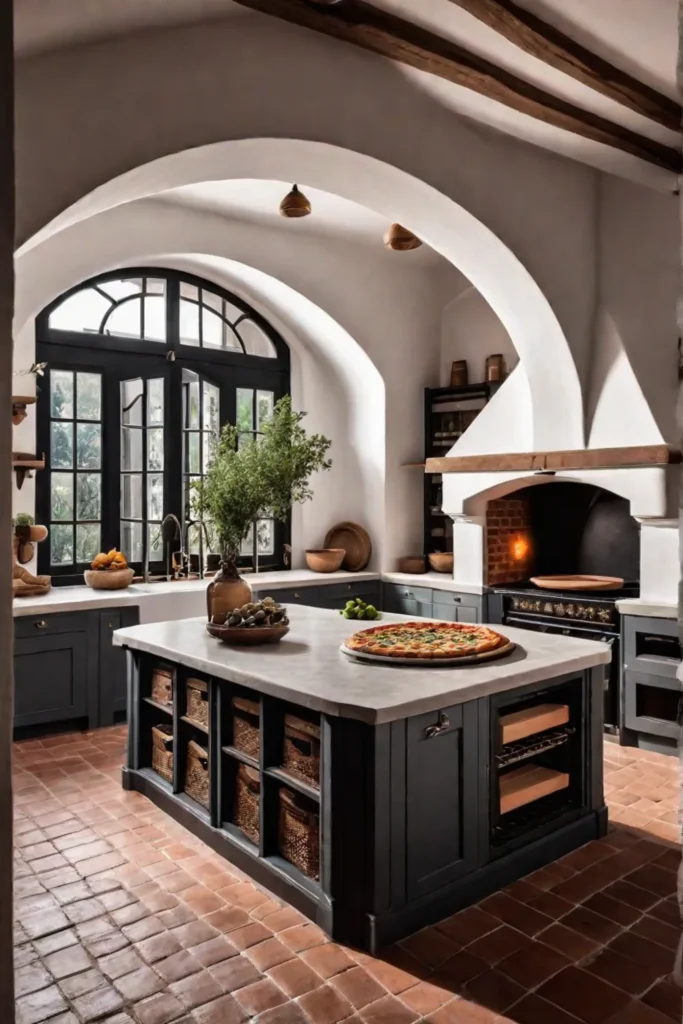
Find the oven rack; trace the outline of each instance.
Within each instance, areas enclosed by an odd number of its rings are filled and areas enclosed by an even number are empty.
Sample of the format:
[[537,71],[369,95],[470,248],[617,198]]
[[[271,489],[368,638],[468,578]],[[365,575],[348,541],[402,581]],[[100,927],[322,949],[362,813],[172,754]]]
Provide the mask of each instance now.
[[575,732],[574,727],[568,726],[561,729],[553,730],[540,736],[534,735],[520,741],[506,744],[500,754],[495,755],[497,768],[501,769],[563,745],[568,742],[570,738]]

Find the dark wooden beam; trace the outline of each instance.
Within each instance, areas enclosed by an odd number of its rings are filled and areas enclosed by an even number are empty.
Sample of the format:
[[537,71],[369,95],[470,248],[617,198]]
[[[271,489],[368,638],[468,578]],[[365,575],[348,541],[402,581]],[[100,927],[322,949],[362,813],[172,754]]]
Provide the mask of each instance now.
[[682,463],[682,454],[680,450],[666,445],[641,446],[600,449],[586,449],[545,452],[509,453],[433,458],[426,460],[425,473],[498,472],[530,472],[632,468],[648,468]]
[[683,161],[679,149],[659,143],[544,91],[457,44],[400,17],[380,10],[362,0],[351,0],[331,6],[316,6],[303,0],[236,0],[243,6],[352,44],[472,90],[528,116],[595,142],[603,144],[675,173],[679,173]]
[[450,0],[529,54],[586,85],[603,95],[647,118],[675,131],[680,131],[682,122],[682,110],[679,103],[653,89],[594,53],[562,32],[510,0]]

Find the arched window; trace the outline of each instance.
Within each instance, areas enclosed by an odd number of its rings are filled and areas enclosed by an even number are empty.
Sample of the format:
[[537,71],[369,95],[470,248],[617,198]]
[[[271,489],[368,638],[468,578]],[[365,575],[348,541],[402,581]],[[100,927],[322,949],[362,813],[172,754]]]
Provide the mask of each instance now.
[[[154,575],[167,571],[160,524],[172,512],[183,525],[184,547],[197,560],[218,549],[209,524],[203,529],[191,521],[189,485],[206,471],[212,440],[225,422],[237,423],[245,434],[256,435],[278,399],[289,391],[289,349],[269,323],[239,298],[197,277],[159,269],[134,269],[107,274],[79,285],[47,307],[36,320],[36,360],[48,363],[37,403],[38,450],[46,454],[46,470],[36,476],[36,519],[49,527],[49,539],[39,547],[39,570],[66,582],[76,582],[99,550],[118,547],[140,571],[147,562]],[[240,564],[271,568],[282,567],[287,528],[271,519],[256,523],[242,549]]]

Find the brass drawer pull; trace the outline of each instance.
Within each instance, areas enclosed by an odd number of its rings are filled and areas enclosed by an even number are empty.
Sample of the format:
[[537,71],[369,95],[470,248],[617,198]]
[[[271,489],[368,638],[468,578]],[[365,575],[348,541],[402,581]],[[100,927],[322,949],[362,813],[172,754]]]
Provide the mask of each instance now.
[[428,739],[433,738],[446,730],[450,728],[450,718],[444,713],[440,711],[436,725],[425,727],[425,738]]
[[35,628],[40,629],[48,628],[47,627],[47,622],[44,620],[40,620],[36,622],[35,623]]

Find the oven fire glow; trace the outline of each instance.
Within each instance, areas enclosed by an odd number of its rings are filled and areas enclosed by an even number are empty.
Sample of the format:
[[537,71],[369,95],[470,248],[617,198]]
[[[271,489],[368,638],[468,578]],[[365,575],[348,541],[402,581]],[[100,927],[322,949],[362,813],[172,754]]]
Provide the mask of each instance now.
[[529,541],[522,536],[517,536],[511,540],[511,550],[512,556],[515,561],[521,561],[525,560],[529,553],[530,547]]

